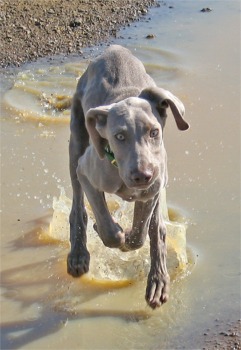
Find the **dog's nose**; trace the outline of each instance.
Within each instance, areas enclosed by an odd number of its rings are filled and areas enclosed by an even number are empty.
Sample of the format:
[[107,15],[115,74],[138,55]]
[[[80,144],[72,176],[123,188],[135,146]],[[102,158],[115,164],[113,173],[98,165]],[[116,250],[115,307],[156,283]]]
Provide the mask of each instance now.
[[149,170],[142,171],[136,170],[131,173],[131,178],[132,182],[136,184],[137,185],[143,185],[148,184],[151,180],[153,176],[153,172],[152,171],[148,169]]

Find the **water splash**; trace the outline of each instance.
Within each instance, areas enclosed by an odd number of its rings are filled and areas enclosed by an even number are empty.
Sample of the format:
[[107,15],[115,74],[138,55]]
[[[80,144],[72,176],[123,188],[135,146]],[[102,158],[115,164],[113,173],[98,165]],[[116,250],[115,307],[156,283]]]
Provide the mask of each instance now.
[[72,99],[78,79],[83,73],[86,67],[86,62],[79,62],[77,63],[68,64],[57,66],[52,66],[23,71],[17,74],[13,87],[6,92],[3,97],[3,108],[7,110],[9,115],[10,114],[14,115],[16,121],[21,120],[31,121],[36,120],[42,122],[59,122],[57,123],[69,122],[70,116],[70,108]]
[[[124,253],[117,249],[111,249],[104,246],[93,228],[94,220],[93,214],[87,200],[86,207],[89,218],[87,235],[88,237],[88,249],[91,255],[90,270],[87,276],[87,280],[112,281],[128,281],[141,280],[147,276],[150,267],[149,250],[149,238],[141,249]],[[187,267],[188,261],[186,249],[186,227],[183,223],[169,220],[166,202],[165,192],[163,192],[163,200],[162,207],[167,227],[168,259],[168,268],[171,275],[175,274],[178,269],[183,270]],[[49,228],[49,236],[53,239],[68,243],[69,237],[69,216],[71,205],[71,201],[66,195],[63,187],[60,187],[60,194],[59,198],[54,197],[53,202],[54,213]],[[122,227],[130,227],[132,223],[133,211],[134,207],[133,203],[123,202],[117,196],[107,195],[106,199],[111,213],[115,220],[119,222]]]
[[52,219],[49,226],[49,234],[51,238],[64,242],[68,241],[69,239],[69,216],[71,204],[71,200],[66,196],[65,191],[63,187],[60,187],[60,194],[59,198],[55,197],[53,199],[53,210],[54,210]]

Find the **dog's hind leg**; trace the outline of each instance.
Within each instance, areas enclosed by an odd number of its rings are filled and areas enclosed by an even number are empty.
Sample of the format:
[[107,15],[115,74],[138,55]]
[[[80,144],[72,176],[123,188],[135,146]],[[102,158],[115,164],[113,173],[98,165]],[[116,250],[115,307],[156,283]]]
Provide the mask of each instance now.
[[73,198],[72,207],[69,219],[70,223],[70,235],[71,249],[67,259],[67,269],[68,273],[75,277],[81,276],[81,275],[89,271],[89,264],[90,256],[86,246],[87,237],[86,236],[87,216],[84,204],[84,198],[83,191],[77,177],[77,173],[76,172],[79,158],[85,151],[89,143],[89,139],[87,131],[85,127],[84,115],[80,100],[77,95],[75,95],[73,101],[71,113],[71,124],[70,126],[71,132],[69,148],[69,164],[71,180],[73,192]]

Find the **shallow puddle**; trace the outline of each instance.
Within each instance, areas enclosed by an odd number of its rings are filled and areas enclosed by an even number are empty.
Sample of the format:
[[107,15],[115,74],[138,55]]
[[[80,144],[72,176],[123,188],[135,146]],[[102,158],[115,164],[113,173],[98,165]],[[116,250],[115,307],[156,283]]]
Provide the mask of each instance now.
[[[167,193],[170,220],[168,224],[169,240],[168,264],[172,279],[171,299],[159,310],[153,312],[146,305],[144,300],[146,277],[149,265],[148,244],[139,251],[128,254],[103,247],[89,224],[89,247],[92,253],[91,273],[80,280],[66,274],[66,256],[69,250],[67,219],[71,195],[70,180],[68,171],[69,107],[76,83],[88,61],[74,58],[66,62],[30,64],[13,76],[3,79],[4,91],[11,84],[11,88],[3,92],[1,101],[2,109],[1,161],[2,167],[1,216],[1,280],[2,284],[1,333],[2,348],[47,349],[201,349],[206,329],[214,327],[215,320],[236,321],[240,314],[240,219],[239,191],[240,183],[240,64],[239,7],[236,1],[209,2],[213,12],[200,13],[205,2],[173,1],[174,8],[164,7],[151,9],[152,21],[133,25],[120,33],[116,42],[128,47],[143,61],[158,85],[170,90],[182,99],[186,108],[186,117],[192,128],[186,133],[178,132],[170,113],[165,134],[165,141],[169,162],[169,182]],[[110,197],[109,204],[116,218],[128,225],[131,217],[129,206]],[[146,39],[146,34],[155,34],[154,39]],[[96,55],[101,48],[95,48],[91,55]]]

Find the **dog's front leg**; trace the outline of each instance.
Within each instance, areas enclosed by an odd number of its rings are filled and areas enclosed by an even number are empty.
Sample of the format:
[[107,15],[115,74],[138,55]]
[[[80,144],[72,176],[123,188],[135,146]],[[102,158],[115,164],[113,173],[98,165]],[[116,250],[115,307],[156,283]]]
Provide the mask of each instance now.
[[73,196],[72,207],[69,219],[70,223],[70,237],[71,249],[67,259],[67,269],[68,273],[75,277],[80,276],[89,271],[89,263],[90,257],[86,245],[86,236],[87,216],[84,205],[83,191],[77,177],[76,169],[77,169],[79,156],[83,155],[89,143],[89,137],[85,125],[85,120],[81,102],[77,93],[73,99],[71,114],[71,122],[70,126],[71,132],[69,148],[69,163],[71,180],[73,191]]
[[152,214],[156,204],[157,199],[152,199],[146,202],[138,201],[135,202],[133,222],[131,230],[127,231],[126,230],[125,245],[120,250],[125,251],[135,250],[141,248],[145,242],[149,227]]
[[161,211],[160,198],[159,198],[154,209],[149,228],[150,242],[150,248],[151,266],[148,278],[146,292],[146,300],[150,307],[154,309],[160,306],[168,300],[169,294],[170,279],[169,275],[167,271],[166,262],[166,230],[164,222],[162,216]]
[[77,170],[78,178],[81,185],[86,195],[91,207],[96,220],[95,230],[96,230],[99,236],[103,242],[105,246],[112,248],[118,248],[123,246],[125,239],[125,235],[121,227],[115,222],[110,214],[109,210],[106,203],[104,193],[97,190],[91,185],[86,176],[82,175],[80,171]]
[[71,134],[70,143],[70,172],[73,191],[73,196],[72,207],[69,219],[70,223],[70,236],[71,250],[68,255],[67,262],[67,272],[74,277],[80,276],[89,271],[89,262],[90,258],[89,253],[86,246],[86,236],[87,216],[84,204],[83,191],[77,177],[76,171],[79,154],[79,148],[81,147],[77,147]]

